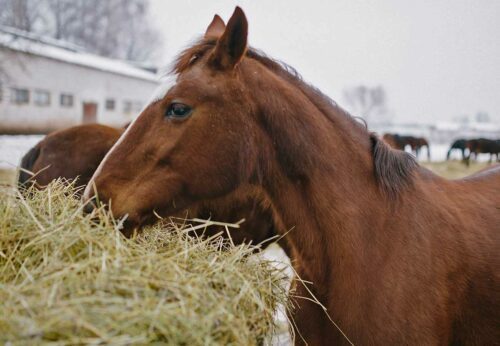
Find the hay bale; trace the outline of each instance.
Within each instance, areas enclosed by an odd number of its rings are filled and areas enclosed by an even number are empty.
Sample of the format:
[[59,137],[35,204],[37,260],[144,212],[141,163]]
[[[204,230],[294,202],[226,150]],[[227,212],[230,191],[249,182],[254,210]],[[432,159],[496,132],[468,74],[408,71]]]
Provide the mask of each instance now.
[[277,304],[286,304],[285,275],[268,262],[255,259],[249,246],[230,246],[218,236],[207,240],[198,239],[189,232],[190,226],[171,223],[149,228],[136,239],[126,240],[118,231],[119,224],[102,209],[96,211],[97,220],[81,213],[82,204],[73,195],[73,188],[56,183],[43,191],[31,190],[28,198],[12,188],[2,187],[0,191],[0,343],[11,342],[15,344],[136,344],[157,343],[194,345],[221,344],[249,345],[267,343],[275,328],[273,316]]

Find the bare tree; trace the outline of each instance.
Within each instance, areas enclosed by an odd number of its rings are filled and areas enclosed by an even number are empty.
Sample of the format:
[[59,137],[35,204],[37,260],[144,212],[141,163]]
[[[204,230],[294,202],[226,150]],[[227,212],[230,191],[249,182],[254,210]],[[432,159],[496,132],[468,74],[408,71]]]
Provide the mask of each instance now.
[[53,37],[57,39],[65,39],[68,34],[72,29],[78,19],[78,11],[74,1],[68,0],[49,0],[47,4],[49,11],[52,15],[53,23],[53,28],[49,29]]
[[97,54],[115,58],[140,61],[148,60],[154,54],[161,49],[160,34],[151,26],[148,14],[149,2],[145,0],[109,0],[105,1],[99,0],[72,1],[68,0],[48,0],[54,23],[54,37],[63,39],[80,45]]
[[43,1],[31,0],[0,0],[0,8],[2,9],[0,12],[0,24],[10,26],[22,30],[30,32],[34,30],[37,24],[39,24],[43,17],[41,9]]
[[14,27],[19,29],[49,36],[60,39],[82,46],[90,52],[109,57],[138,61],[152,60],[162,47],[162,43],[159,33],[150,23],[149,16],[149,0],[7,0],[0,0],[0,24]]
[[386,103],[387,99],[385,89],[381,86],[369,87],[361,85],[344,90],[343,95],[346,102],[351,111],[356,115],[362,116],[367,121],[380,121],[387,120],[388,112]]

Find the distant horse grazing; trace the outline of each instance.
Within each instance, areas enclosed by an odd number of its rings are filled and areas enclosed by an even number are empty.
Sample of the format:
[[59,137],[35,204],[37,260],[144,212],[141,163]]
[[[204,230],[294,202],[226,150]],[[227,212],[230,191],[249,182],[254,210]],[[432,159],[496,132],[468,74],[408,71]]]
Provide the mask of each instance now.
[[395,149],[405,151],[406,146],[410,146],[412,152],[415,153],[416,158],[418,159],[421,148],[426,147],[427,149],[427,157],[430,162],[430,158],[431,160],[430,153],[430,147],[428,141],[422,137],[406,136],[395,134],[390,134],[388,133],[383,136],[383,140]]
[[500,161],[500,140],[495,140],[483,138],[473,139],[467,141],[466,144],[467,148],[470,150],[469,159],[473,154],[477,160],[478,153],[483,153],[490,154],[489,162],[492,162],[494,156],[496,156],[497,161]]
[[61,177],[70,180],[76,179],[76,186],[85,186],[88,182],[104,157],[122,134],[124,130],[97,124],[86,124],[54,132],[48,135],[25,154],[21,161],[20,168],[35,173],[34,177],[26,171],[20,170],[18,184],[34,183],[39,187],[47,186],[53,180]]
[[428,141],[423,137],[412,137],[410,144],[412,148],[412,151],[414,151],[417,159],[419,158],[419,155],[421,148],[426,147],[427,151],[427,158],[429,162],[431,158],[430,153],[430,147]]
[[462,160],[465,160],[466,158],[465,151],[467,148],[467,140],[465,139],[456,139],[451,145],[449,151],[448,149],[446,160],[449,160],[450,158],[451,152],[454,150],[460,150],[462,154]]
[[[21,161],[21,167],[28,171],[33,172],[33,176],[25,171],[20,171],[18,184],[22,187],[32,183],[39,188],[45,187],[52,181],[59,178],[64,178],[70,181],[76,180],[76,186],[86,186],[98,166],[106,154],[116,142],[124,130],[96,124],[76,126],[49,134],[27,153]],[[240,193],[237,200],[227,197],[205,202],[196,210],[192,210],[190,217],[233,223],[245,219],[238,229],[229,228],[232,241],[236,244],[246,243],[261,244],[265,247],[276,240],[276,233],[270,206],[265,200],[251,191],[247,191],[244,195]],[[226,237],[226,229],[222,226],[212,226],[198,232],[209,236],[222,231]],[[289,256],[291,254],[285,241],[281,239],[277,241]],[[179,214],[180,218],[187,214]],[[124,234],[129,236],[130,232]]]
[[[294,70],[275,61],[247,46],[247,20],[242,10],[237,8],[226,26],[217,15],[208,28],[204,38],[183,52],[175,62],[175,82],[143,111],[103,161],[92,179],[102,200],[110,200],[114,215],[129,215],[127,227],[133,228],[150,221],[154,211],[164,216],[190,208],[206,200],[236,193],[241,189],[254,190],[269,200],[275,220],[284,226],[277,231],[296,227],[285,236],[292,248],[293,265],[302,279],[313,283],[307,286],[327,310],[308,300],[300,300],[292,316],[297,326],[296,343],[306,342],[310,345],[332,345],[353,343],[357,345],[493,345],[500,340],[500,168],[492,169],[461,180],[448,181],[419,166],[410,155],[390,148],[318,90],[305,83]],[[308,297],[309,293],[302,284],[296,283],[297,294]],[[93,198],[93,189],[87,188],[83,198]]]
[[387,133],[383,135],[383,140],[391,147],[395,149],[405,151],[406,142],[403,142],[398,134],[393,134]]

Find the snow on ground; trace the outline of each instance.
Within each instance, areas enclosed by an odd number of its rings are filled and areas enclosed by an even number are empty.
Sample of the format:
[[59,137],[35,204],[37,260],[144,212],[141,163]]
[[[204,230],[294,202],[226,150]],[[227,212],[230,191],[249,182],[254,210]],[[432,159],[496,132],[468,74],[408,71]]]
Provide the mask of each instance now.
[[[286,284],[288,290],[290,287],[291,281],[294,275],[290,260],[280,246],[276,244],[271,244],[259,255],[264,259],[270,261],[278,268],[284,270],[284,273],[288,276],[289,280]],[[292,345],[292,338],[288,329],[288,323],[285,310],[283,306],[279,306],[276,312],[275,318],[277,322],[277,330],[271,343],[274,346],[285,346]]]
[[0,135],[0,169],[15,169],[19,164],[21,159],[26,152],[40,141],[45,135]]

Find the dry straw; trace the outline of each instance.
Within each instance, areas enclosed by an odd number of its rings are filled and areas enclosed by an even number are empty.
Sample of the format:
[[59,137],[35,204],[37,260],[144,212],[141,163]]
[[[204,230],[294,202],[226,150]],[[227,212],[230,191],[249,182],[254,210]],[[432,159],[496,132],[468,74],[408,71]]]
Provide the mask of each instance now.
[[203,240],[192,236],[189,225],[166,224],[149,228],[136,239],[127,240],[119,232],[117,222],[102,209],[96,211],[95,220],[81,212],[82,204],[74,196],[74,189],[57,182],[42,191],[31,191],[22,195],[12,187],[0,187],[0,343],[72,345],[79,344],[150,344],[194,345],[229,344],[240,345],[267,344],[275,330],[274,315],[277,305],[286,304],[285,274],[266,261],[256,260],[252,253],[254,249],[248,246],[231,246],[219,236]]

